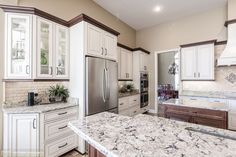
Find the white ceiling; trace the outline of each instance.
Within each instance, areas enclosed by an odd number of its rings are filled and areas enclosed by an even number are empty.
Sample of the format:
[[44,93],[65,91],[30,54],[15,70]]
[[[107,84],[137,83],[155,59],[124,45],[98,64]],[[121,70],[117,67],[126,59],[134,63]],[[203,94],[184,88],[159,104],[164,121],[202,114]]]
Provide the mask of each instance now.
[[[105,9],[132,27],[137,30],[152,26],[169,21],[183,17],[202,12],[222,6],[226,5],[227,0],[93,0],[98,4]],[[160,12],[154,12],[153,10],[157,5],[162,8]]]

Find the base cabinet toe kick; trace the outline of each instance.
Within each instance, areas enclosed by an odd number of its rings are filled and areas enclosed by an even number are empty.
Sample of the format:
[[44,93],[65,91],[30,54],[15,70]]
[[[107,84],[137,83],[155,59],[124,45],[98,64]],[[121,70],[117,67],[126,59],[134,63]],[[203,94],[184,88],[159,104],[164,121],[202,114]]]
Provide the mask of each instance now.
[[68,152],[73,149],[78,147],[78,137],[68,126],[69,121],[78,120],[78,107],[67,107],[69,108],[59,109],[53,111],[42,113],[22,113],[18,114],[4,113],[4,125],[3,154],[7,156],[24,156],[47,157],[56,157],[64,154]]
[[173,105],[169,105],[163,104],[164,106],[164,117],[166,118],[188,122],[203,125],[219,128],[226,129],[228,129],[228,112],[226,111],[222,111],[206,109],[197,108],[189,107],[177,106]]

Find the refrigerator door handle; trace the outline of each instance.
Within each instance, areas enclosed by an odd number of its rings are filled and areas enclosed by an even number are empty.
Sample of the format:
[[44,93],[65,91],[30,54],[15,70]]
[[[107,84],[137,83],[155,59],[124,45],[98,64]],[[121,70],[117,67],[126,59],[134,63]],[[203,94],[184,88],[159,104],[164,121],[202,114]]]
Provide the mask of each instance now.
[[110,83],[109,76],[110,78],[109,73],[108,69],[106,69],[106,70],[106,100],[109,100],[110,96]]
[[103,77],[102,82],[102,88],[103,86],[102,91],[103,101],[106,102],[106,93],[105,95],[106,91],[106,70],[104,67],[103,71],[103,75],[102,73]]

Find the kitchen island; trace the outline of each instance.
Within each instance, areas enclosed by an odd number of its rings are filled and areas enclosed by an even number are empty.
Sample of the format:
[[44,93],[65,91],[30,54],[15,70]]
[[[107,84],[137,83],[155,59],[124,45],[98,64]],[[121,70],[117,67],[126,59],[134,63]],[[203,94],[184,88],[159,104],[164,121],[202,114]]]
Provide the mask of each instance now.
[[[69,123],[69,127],[82,138],[87,141],[90,146],[98,151],[97,156],[101,156],[101,154],[108,157],[132,157],[136,156],[141,157],[221,157],[225,156],[230,157],[236,157],[236,133],[231,131],[183,122],[177,121],[164,118],[146,115],[139,115],[132,117],[128,117],[106,112],[86,117],[81,121],[73,121]],[[89,156],[96,156],[96,152],[92,154]]]

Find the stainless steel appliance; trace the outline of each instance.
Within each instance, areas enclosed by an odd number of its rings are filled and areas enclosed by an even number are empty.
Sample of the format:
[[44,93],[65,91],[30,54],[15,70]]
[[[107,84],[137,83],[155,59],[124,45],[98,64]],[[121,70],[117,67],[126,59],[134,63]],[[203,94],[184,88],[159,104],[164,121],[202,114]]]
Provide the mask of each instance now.
[[140,98],[141,96],[140,100],[141,104],[141,108],[146,107],[144,106],[148,106],[149,102],[148,85],[149,87],[148,78],[148,73],[140,73],[140,93],[141,91]]
[[116,62],[100,58],[92,57],[86,57],[86,103],[85,112],[86,116],[106,111],[116,113],[118,113],[118,66]]

